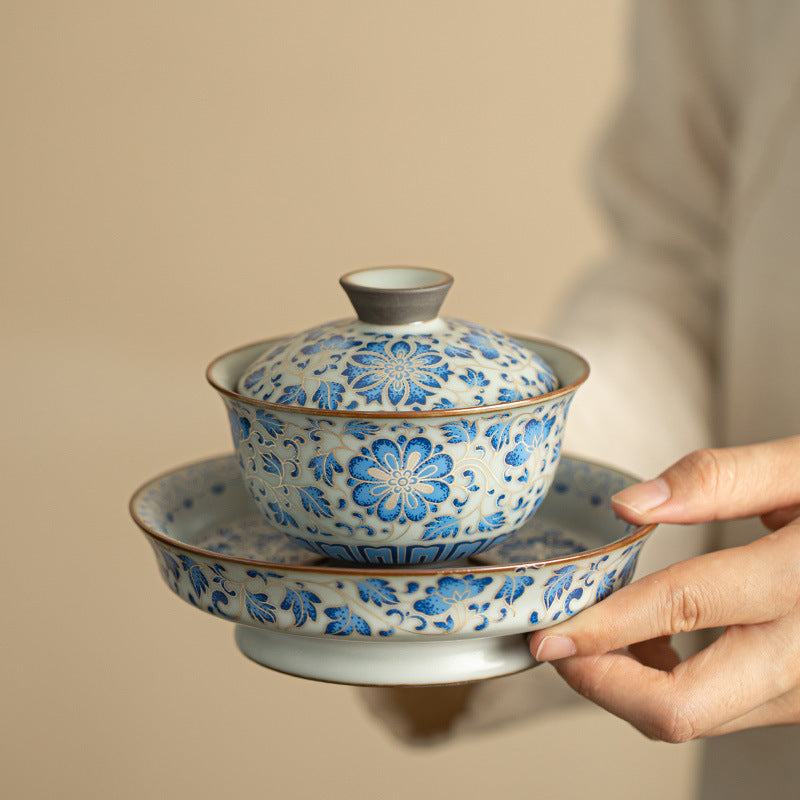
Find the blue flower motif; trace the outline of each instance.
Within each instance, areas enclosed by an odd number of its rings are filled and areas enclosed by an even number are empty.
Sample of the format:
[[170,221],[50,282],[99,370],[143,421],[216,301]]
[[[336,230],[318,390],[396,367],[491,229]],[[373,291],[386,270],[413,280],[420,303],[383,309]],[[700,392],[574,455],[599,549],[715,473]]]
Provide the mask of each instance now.
[[421,521],[428,513],[429,505],[435,510],[437,504],[449,498],[453,464],[452,458],[444,453],[441,444],[433,447],[429,439],[416,437],[409,440],[401,435],[396,442],[386,439],[377,439],[370,449],[362,448],[361,455],[351,459],[348,465],[350,477],[347,484],[353,487],[353,501],[386,522],[399,520],[402,525],[407,521]]
[[392,406],[423,404],[434,392],[430,389],[439,389],[452,373],[447,364],[442,362],[442,357],[433,350],[432,345],[419,342],[413,343],[402,339],[393,342],[377,341],[371,342],[352,356],[342,375],[346,377],[358,394],[364,397],[367,403],[379,403],[385,394]]
[[452,606],[470,599],[480,594],[492,581],[492,577],[476,578],[470,574],[459,578],[446,576],[439,579],[436,587],[431,586],[426,589],[427,597],[415,602],[413,607],[417,611],[428,616],[433,616],[441,614],[449,610]]
[[555,416],[548,416],[543,420],[533,419],[526,423],[523,432],[515,437],[516,446],[505,457],[505,463],[511,466],[520,466],[526,463],[534,452],[548,437],[555,422]]

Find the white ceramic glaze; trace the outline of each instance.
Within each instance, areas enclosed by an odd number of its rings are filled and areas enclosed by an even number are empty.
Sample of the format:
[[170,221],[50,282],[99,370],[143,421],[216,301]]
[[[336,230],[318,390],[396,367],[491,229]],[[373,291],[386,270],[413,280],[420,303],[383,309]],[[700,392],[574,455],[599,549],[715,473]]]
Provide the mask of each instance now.
[[365,568],[317,557],[268,526],[242,484],[235,458],[224,456],[177,469],[147,483],[131,499],[131,513],[152,544],[164,580],[175,593],[199,609],[237,624],[236,643],[247,656],[266,666],[300,676],[336,682],[378,685],[419,685],[468,681],[508,674],[534,665],[526,645],[526,632],[549,625],[592,604],[631,579],[639,552],[652,527],[636,529],[620,521],[611,510],[609,496],[635,480],[611,469],[568,457],[563,458],[552,489],[537,515],[500,548],[474,558],[434,566]]

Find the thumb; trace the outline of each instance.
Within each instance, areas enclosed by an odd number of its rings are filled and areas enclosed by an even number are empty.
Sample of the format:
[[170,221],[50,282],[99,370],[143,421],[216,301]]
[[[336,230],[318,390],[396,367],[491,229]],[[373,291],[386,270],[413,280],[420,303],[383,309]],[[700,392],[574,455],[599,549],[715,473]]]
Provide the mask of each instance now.
[[618,515],[627,521],[639,524],[656,523],[697,523],[720,519],[733,519],[761,515],[800,503],[800,436],[753,445],[718,449],[697,450],[681,459],[656,478],[624,489],[611,499]]

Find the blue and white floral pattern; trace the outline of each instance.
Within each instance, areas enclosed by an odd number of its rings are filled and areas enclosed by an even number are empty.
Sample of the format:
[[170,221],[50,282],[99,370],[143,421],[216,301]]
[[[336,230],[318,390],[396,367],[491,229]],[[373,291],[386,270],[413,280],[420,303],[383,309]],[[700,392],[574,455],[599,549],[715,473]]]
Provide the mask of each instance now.
[[[605,488],[609,474],[624,485],[631,482],[604,468],[590,466],[596,480],[594,493],[602,493],[603,503],[593,504],[589,493],[573,492],[572,475],[587,464],[565,458],[557,478],[567,489],[547,502],[562,508],[569,505],[571,518],[591,527],[569,529],[559,522],[559,514],[545,511],[541,528],[534,519],[523,529],[521,541],[535,541],[542,530],[555,530],[556,539],[573,540],[586,536],[606,545],[605,550],[584,552],[550,562],[528,565],[542,554],[521,546],[515,554],[522,560],[505,566],[439,567],[432,570],[359,570],[332,563],[316,563],[308,553],[303,564],[297,551],[286,552],[283,540],[254,512],[241,482],[236,461],[228,456],[172,472],[141,489],[131,504],[135,519],[150,537],[164,579],[173,591],[193,605],[213,615],[253,627],[317,637],[368,639],[418,640],[422,637],[505,635],[547,626],[588,606],[630,581],[647,533],[645,529],[627,534],[625,525],[613,515]],[[197,546],[216,542],[216,552]]]
[[246,485],[268,521],[324,556],[373,563],[417,563],[460,558],[482,551],[502,541],[534,513],[549,487],[559,461],[561,441],[571,395],[552,398],[512,412],[485,411],[465,417],[446,416],[417,420],[302,415],[286,410],[269,411],[226,396],[232,433]]
[[362,408],[367,410],[412,411],[475,407],[536,397],[556,389],[558,382],[553,370],[537,355],[504,334],[473,324],[443,317],[412,329],[400,328],[392,332],[355,320],[336,321],[310,330],[272,346],[247,369],[238,384],[238,391],[246,396],[276,404],[328,410]]
[[450,492],[449,484],[453,482],[453,459],[443,451],[442,445],[433,446],[428,438],[419,436],[409,439],[402,434],[396,441],[388,439],[376,439],[369,448],[361,448],[361,454],[350,459],[348,466],[349,476],[348,485],[354,488],[352,496],[356,504],[367,509],[367,513],[376,514],[382,522],[398,522],[403,525],[407,520],[418,522],[448,499]]
[[391,408],[424,406],[429,398],[442,388],[453,373],[440,354],[434,350],[434,344],[404,339],[371,341],[352,355],[342,374],[367,404],[374,403]]

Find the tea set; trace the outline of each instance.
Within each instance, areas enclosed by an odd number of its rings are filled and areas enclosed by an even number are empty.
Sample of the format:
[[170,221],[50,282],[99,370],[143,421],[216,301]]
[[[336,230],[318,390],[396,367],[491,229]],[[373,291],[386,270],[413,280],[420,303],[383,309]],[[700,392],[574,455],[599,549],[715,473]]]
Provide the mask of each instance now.
[[385,686],[457,683],[505,675],[534,666],[525,636],[580,611],[631,580],[641,548],[654,527],[633,527],[615,517],[609,498],[636,479],[616,470],[560,452],[571,401],[589,373],[583,358],[556,343],[508,334],[438,314],[453,278],[440,270],[411,267],[377,267],[350,272],[339,280],[356,310],[357,318],[332,321],[296,334],[237,348],[211,361],[206,377],[226,405],[235,452],[177,468],[143,485],[131,499],[130,512],[153,546],[163,579],[176,594],[203,611],[236,623],[236,646],[254,661],[284,673],[331,682]]

